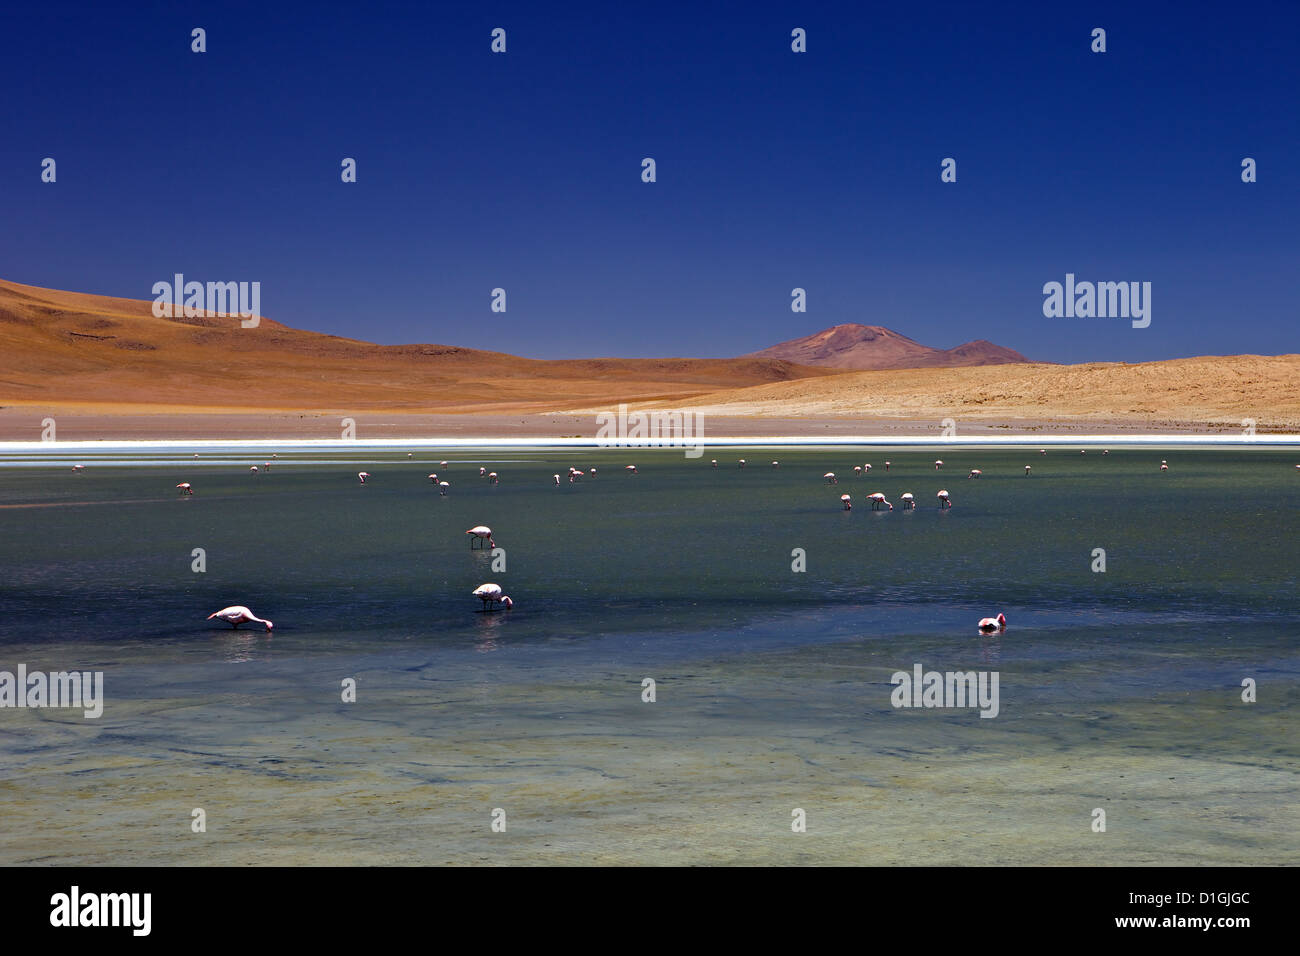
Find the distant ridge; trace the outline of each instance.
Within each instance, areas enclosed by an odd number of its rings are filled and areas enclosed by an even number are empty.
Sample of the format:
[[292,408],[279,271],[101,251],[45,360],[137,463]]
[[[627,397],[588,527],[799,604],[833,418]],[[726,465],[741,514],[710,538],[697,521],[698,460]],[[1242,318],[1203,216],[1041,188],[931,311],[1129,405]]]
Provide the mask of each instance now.
[[1030,361],[1018,352],[981,339],[944,350],[926,346],[885,327],[857,324],[840,324],[805,337],[790,340],[750,354],[744,357],[776,359],[809,366],[847,370],[866,370],[972,366],[1023,363]]

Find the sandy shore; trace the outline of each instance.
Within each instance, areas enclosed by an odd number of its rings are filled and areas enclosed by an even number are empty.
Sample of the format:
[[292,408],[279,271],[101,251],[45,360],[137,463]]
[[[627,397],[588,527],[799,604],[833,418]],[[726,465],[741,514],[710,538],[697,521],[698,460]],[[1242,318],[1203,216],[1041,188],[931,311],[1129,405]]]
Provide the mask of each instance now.
[[[55,418],[58,439],[69,441],[114,440],[182,440],[325,439],[340,438],[343,418],[354,419],[357,439],[438,438],[470,439],[547,438],[594,438],[599,427],[594,414],[531,412],[512,414],[426,414],[399,412],[353,412],[144,409],[38,405],[0,407],[0,441],[38,441],[46,418]],[[826,437],[860,436],[910,438],[938,438],[942,432],[941,419],[843,415],[743,415],[703,414],[704,442],[709,438]],[[1016,418],[964,417],[956,419],[960,435],[1218,434],[1240,433],[1241,425],[1169,418]],[[1260,435],[1274,431],[1261,427]]]

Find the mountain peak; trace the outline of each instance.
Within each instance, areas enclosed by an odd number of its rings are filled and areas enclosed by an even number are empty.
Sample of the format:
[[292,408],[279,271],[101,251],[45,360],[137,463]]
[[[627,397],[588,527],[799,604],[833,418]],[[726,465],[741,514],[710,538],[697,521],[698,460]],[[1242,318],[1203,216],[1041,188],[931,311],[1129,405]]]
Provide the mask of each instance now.
[[1028,361],[1019,353],[980,338],[948,350],[925,346],[887,327],[844,322],[807,336],[787,341],[753,353],[746,357],[775,358],[806,365],[851,370],[963,366],[1018,363]]

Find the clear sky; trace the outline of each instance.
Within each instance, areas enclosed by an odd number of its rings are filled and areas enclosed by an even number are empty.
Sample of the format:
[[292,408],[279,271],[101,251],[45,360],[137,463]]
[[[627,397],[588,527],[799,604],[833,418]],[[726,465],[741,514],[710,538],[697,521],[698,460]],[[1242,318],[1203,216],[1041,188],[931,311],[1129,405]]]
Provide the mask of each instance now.
[[[1199,354],[1299,352],[1300,203],[1300,3],[864,3],[338,4],[335,3],[6,4],[0,27],[0,277],[29,284],[146,299],[157,280],[260,281],[263,314],[294,326],[387,343],[436,342],[537,356],[730,356],[847,321],[882,325],[939,348],[982,337],[1047,361],[1141,360]],[[1152,325],[1139,330],[1123,319],[1044,318],[1042,285],[1070,272],[1080,280],[1152,282]],[[340,182],[342,158],[357,159],[358,182]],[[191,28],[207,30],[207,53],[191,53]],[[807,289],[808,312],[790,311],[792,288]],[[940,161],[957,160],[957,183],[940,182]],[[1242,158],[1258,161],[1258,182],[1241,182]],[[40,182],[44,157],[57,160],[57,183]],[[489,311],[494,287],[506,289],[507,312]],[[506,29],[506,54],[490,51],[493,28]],[[656,159],[657,182],[642,183],[642,158]],[[807,30],[807,53],[791,51],[793,28]],[[1105,28],[1107,52],[1091,53],[1093,28]]]

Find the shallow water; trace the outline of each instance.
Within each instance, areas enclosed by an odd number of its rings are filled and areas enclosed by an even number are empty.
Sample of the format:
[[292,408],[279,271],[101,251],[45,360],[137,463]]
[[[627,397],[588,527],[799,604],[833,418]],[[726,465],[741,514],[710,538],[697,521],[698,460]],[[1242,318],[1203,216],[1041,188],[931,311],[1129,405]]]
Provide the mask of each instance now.
[[[695,461],[669,450],[497,449],[286,453],[256,476],[270,452],[76,454],[87,470],[74,476],[67,460],[0,468],[0,669],[103,670],[108,701],[98,720],[67,710],[0,709],[0,862],[514,862],[1287,863],[1300,851],[1295,718],[1300,698],[1296,580],[1300,493],[1295,450],[1166,448],[1053,450],[842,447],[721,449]],[[970,709],[893,709],[891,674],[924,669],[998,671],[1001,708],[993,720]],[[274,635],[203,620],[232,602],[275,620]],[[499,581],[516,602],[512,611],[481,614],[469,592],[483,581]],[[468,545],[464,528],[491,525],[507,569]],[[973,622],[1002,610],[1011,624],[1002,636],[980,637]],[[896,509],[873,513],[865,496],[879,489]],[[579,484],[564,481],[569,465],[599,470]],[[793,808],[807,810],[808,833],[791,833]],[[192,808],[207,811],[208,832],[190,832]],[[356,678],[357,703],[340,701],[340,681]],[[1258,682],[1258,702],[1242,703],[1242,679]],[[641,702],[643,677],[656,679],[656,702]],[[431,470],[452,483],[443,498],[426,478]],[[506,810],[507,832],[490,830],[492,809]],[[1093,809],[1106,809],[1107,832],[1091,832]],[[205,549],[207,572],[191,571],[193,548]],[[941,513],[933,496],[943,486],[956,505]],[[1106,549],[1106,572],[1093,573],[1094,548]],[[495,487],[477,476],[480,464],[502,475]],[[793,549],[806,552],[806,572],[792,572]],[[917,495],[916,512],[900,510],[903,491]],[[181,499],[173,485],[192,481],[196,495]]]

